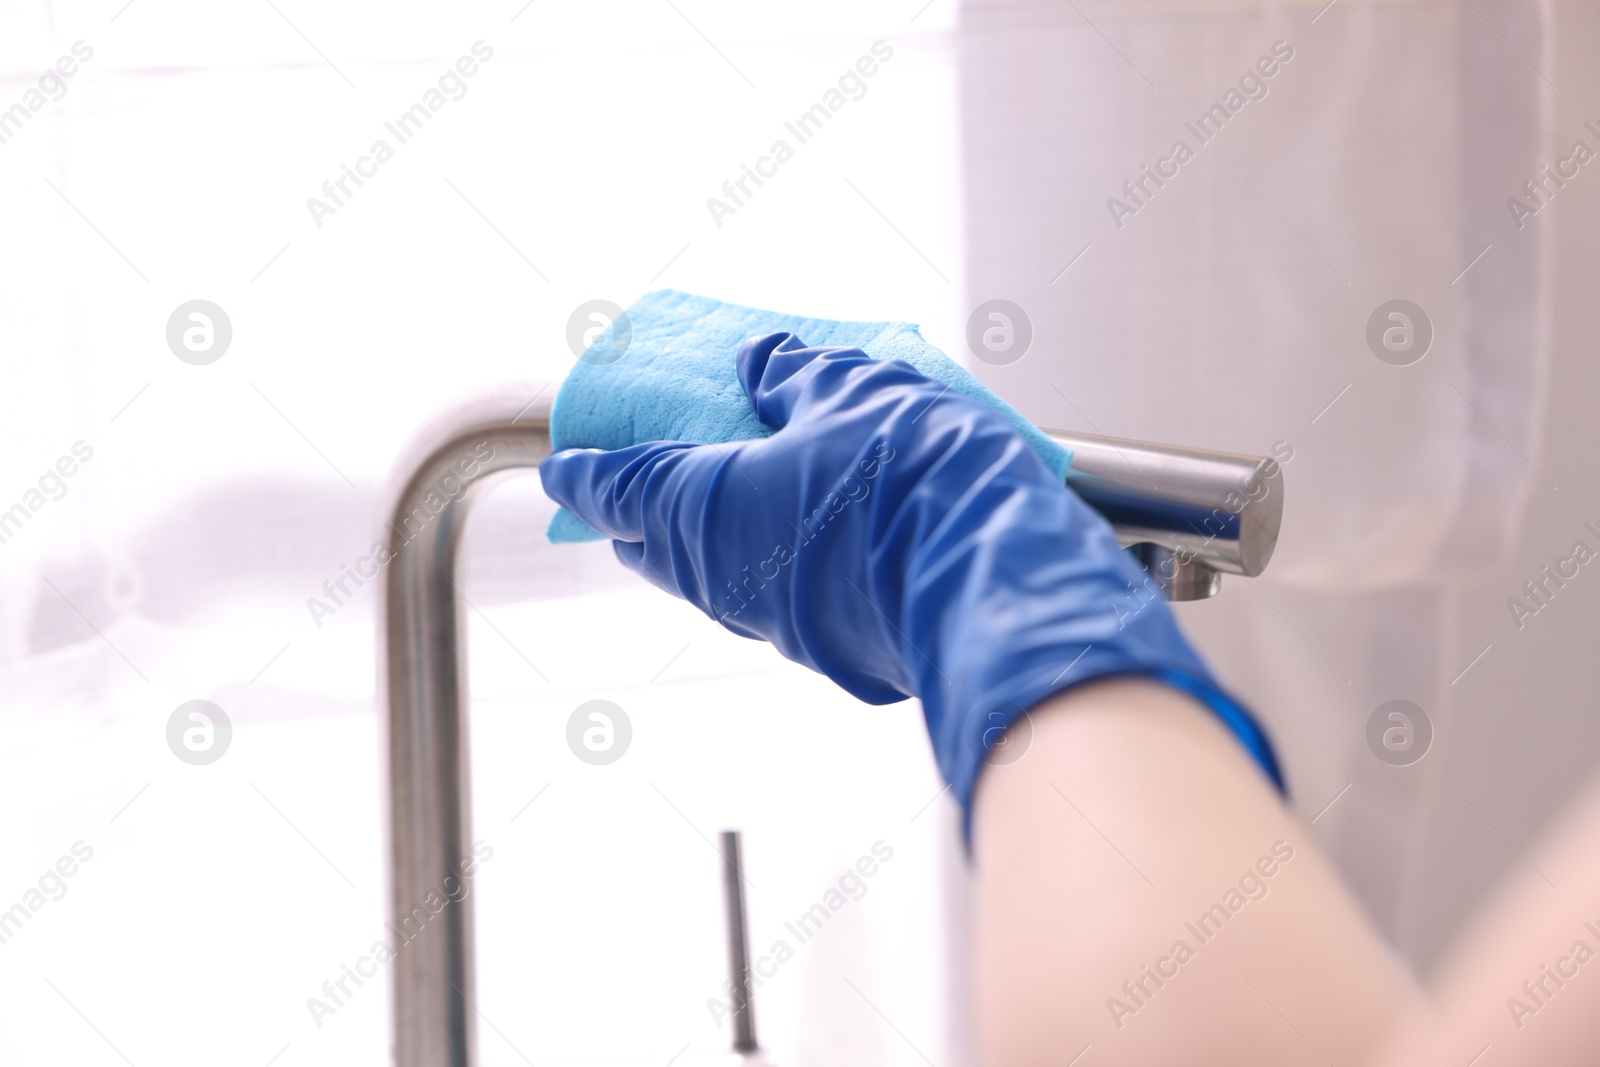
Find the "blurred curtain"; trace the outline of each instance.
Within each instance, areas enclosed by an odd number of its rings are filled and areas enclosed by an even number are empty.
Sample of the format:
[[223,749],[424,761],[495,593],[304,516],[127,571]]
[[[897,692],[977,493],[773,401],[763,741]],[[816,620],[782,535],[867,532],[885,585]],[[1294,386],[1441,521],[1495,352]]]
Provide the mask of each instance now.
[[[1268,573],[1252,584],[1226,578],[1220,601],[1182,606],[1181,619],[1228,679],[1262,711],[1285,753],[1296,802],[1308,818],[1341,797],[1316,826],[1390,937],[1407,947],[1414,900],[1416,836],[1438,787],[1427,762],[1401,771],[1376,761],[1363,739],[1367,715],[1385,699],[1413,699],[1448,733],[1450,680],[1466,663],[1450,641],[1449,591],[1504,559],[1536,472],[1542,354],[1541,249],[1536,227],[1520,228],[1506,205],[1545,164],[1544,10],[1537,0],[1241,2],[1136,0],[1063,4],[967,0],[960,35],[969,309],[997,297],[1017,303],[1032,320],[1033,344],[1023,359],[978,371],[1041,425],[1244,452],[1288,454],[1283,535]],[[1421,306],[1433,328],[1431,348],[1407,367],[1380,360],[1366,341],[1369,317],[1396,298]]]

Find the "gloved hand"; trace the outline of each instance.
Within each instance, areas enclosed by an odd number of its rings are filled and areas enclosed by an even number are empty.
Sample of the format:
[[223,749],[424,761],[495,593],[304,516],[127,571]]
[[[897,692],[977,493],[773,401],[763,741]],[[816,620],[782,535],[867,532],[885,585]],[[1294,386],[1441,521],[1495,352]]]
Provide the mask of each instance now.
[[540,467],[546,493],[614,541],[618,559],[656,585],[689,601],[737,634],[769,641],[785,656],[822,673],[863,701],[878,704],[920,697],[939,765],[968,819],[977,773],[1006,726],[1043,699],[1070,686],[1114,675],[1146,675],[1192,694],[1221,716],[1281,790],[1283,784],[1269,743],[1249,714],[1222,691],[1181,635],[1167,606],[1103,519],[1061,483],[997,411],[931,381],[901,361],[874,361],[858,349],[807,348],[794,334],[778,333],[745,341],[737,355],[738,374],[760,420],[778,431],[772,437],[724,445],[655,442],[612,451],[570,450],[550,456]]

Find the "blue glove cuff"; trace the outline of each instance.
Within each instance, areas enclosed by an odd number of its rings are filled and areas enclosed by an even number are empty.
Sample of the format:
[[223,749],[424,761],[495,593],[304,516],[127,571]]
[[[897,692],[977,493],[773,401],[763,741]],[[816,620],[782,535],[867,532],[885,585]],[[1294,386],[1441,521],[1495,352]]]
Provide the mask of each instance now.
[[1162,669],[1153,673],[1154,678],[1189,694],[1215,713],[1256,762],[1281,795],[1287,798],[1288,790],[1277,756],[1269,738],[1250,711],[1214,683],[1176,670]]
[[980,704],[975,718],[958,716],[944,725],[946,730],[963,732],[964,738],[952,745],[937,746],[940,752],[956,752],[958,757],[943,769],[963,813],[962,824],[963,838],[970,849],[973,802],[978,776],[988,762],[1001,762],[990,757],[1011,725],[1052,696],[1092,682],[1116,678],[1148,678],[1184,692],[1212,711],[1245,749],[1283,798],[1289,794],[1274,746],[1251,712],[1207,676],[1174,666],[1153,667],[1128,661],[1122,664],[1102,663],[1091,665],[1091,673],[1083,673],[1064,683],[1059,674],[1053,680],[1020,685],[1010,696],[989,699]]

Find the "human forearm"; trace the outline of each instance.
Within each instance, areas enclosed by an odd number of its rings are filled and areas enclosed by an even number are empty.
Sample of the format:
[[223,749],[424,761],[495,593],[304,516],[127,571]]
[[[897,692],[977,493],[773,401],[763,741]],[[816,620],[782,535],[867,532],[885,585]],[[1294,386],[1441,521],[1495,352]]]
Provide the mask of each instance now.
[[982,1062],[995,1065],[1065,1064],[1090,1044],[1096,1064],[1226,1064],[1365,1063],[1385,1032],[1418,1008],[1417,992],[1372,932],[1315,844],[1214,716],[1180,693],[1139,680],[1113,680],[1060,694],[1030,713],[1031,740],[1021,759],[984,768],[974,807],[977,986]]

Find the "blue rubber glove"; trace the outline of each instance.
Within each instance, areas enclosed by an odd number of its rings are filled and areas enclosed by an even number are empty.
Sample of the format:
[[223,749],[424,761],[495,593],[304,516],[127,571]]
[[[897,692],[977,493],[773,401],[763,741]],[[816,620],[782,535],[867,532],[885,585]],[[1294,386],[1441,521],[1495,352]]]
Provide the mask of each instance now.
[[735,633],[771,642],[780,653],[829,677],[862,701],[880,705],[916,695],[921,701],[938,762],[969,823],[976,776],[1007,726],[1049,695],[1094,679],[1135,674],[1155,678],[1193,695],[1217,713],[1281,790],[1282,780],[1269,742],[1249,714],[1221,690],[1181,635],[1172,614],[1103,519],[1056,479],[1012,427],[988,406],[948,391],[901,361],[874,361],[858,349],[808,348],[791,333],[746,340],[737,356],[738,375],[759,419],[777,431],[772,437],[723,445],[655,442],[612,451],[570,450],[550,456],[540,467],[546,493],[614,541],[618,559],[654,584],[689,601]]

